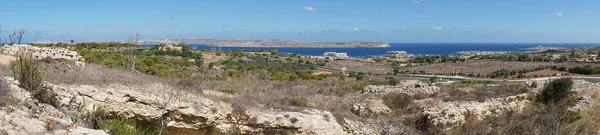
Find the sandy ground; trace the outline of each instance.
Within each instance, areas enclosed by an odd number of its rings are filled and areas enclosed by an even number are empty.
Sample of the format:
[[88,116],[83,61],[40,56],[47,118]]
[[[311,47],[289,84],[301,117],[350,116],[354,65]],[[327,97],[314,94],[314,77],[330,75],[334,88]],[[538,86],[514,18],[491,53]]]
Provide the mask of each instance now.
[[8,67],[10,62],[10,61],[14,61],[15,59],[15,57],[10,55],[0,54],[0,66],[4,67]]

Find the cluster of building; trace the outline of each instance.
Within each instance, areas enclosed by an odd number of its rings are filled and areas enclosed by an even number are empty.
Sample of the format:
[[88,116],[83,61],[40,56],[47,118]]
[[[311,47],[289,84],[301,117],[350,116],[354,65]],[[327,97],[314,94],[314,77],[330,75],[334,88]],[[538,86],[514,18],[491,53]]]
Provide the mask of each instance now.
[[184,48],[181,46],[175,46],[172,44],[167,44],[167,45],[160,47],[159,48],[160,51],[163,51],[172,50],[180,51]]
[[405,51],[387,51],[385,55],[384,56],[388,58],[408,58],[414,56],[411,54],[409,54]]
[[[352,58],[345,52],[326,52],[322,54],[324,55],[318,56],[306,56],[306,58],[317,59],[345,59]],[[415,56],[411,54],[409,54],[405,51],[388,51],[383,55],[374,56],[377,58],[381,58],[400,59],[409,58]]]
[[72,60],[83,61],[83,57],[79,55],[76,51],[69,51],[68,49],[62,48],[39,47],[38,47],[25,44],[18,44],[16,45],[4,45],[0,48],[0,52],[4,54],[13,55],[15,55],[20,52],[27,52],[32,54],[35,59],[51,58],[56,59],[63,59]]
[[506,54],[511,52],[505,51],[461,51],[456,53],[459,53],[457,54],[466,55],[472,55],[470,56],[477,55],[486,55],[501,54]]
[[331,58],[336,59],[345,59],[349,58],[348,54],[344,52],[326,52],[322,55],[325,57],[329,57],[331,60]]

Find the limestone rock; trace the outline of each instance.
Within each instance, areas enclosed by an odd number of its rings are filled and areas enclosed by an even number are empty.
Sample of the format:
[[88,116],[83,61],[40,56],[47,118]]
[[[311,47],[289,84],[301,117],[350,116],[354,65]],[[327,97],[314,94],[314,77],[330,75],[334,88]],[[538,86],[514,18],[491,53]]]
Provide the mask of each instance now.
[[[252,120],[244,123],[237,123],[227,118],[233,109],[231,104],[220,101],[213,101],[201,96],[173,90],[169,87],[158,84],[152,84],[144,86],[128,86],[116,84],[105,86],[75,85],[57,85],[48,83],[44,84],[57,95],[58,107],[42,104],[31,98],[31,94],[24,90],[17,87],[18,82],[12,80],[9,84],[15,87],[15,97],[21,101],[32,102],[30,106],[17,108],[14,112],[10,113],[0,110],[0,131],[5,131],[9,134],[24,134],[35,132],[42,134],[107,134],[103,131],[88,129],[76,126],[71,117],[78,116],[83,113],[90,112],[100,109],[112,114],[118,114],[134,120],[142,122],[157,123],[164,122],[168,130],[188,131],[203,130],[208,130],[212,132],[221,133],[229,132],[232,127],[241,127],[244,133],[253,133],[274,130],[282,130],[297,134],[346,134],[340,124],[336,122],[335,118],[330,112],[312,109],[306,109],[298,112],[290,111],[254,109],[247,111]],[[57,127],[52,130],[48,127],[48,123],[53,127]],[[375,108],[377,110],[387,110],[384,108]]]
[[371,99],[373,100],[367,100],[366,103],[358,103],[354,104],[351,110],[356,115],[365,117],[376,115],[383,115],[391,113],[391,109],[384,104],[383,100],[375,100]]
[[426,94],[430,94],[434,93],[439,92],[440,88],[434,85],[416,80],[404,80],[406,81],[402,81],[400,84],[393,86],[389,85],[381,86],[371,85],[367,86],[363,89],[361,93],[405,93],[409,95],[420,94],[418,93]]
[[326,111],[311,109],[307,109],[300,112],[287,112],[268,110],[270,111],[262,111],[258,110],[250,111],[249,114],[252,118],[251,126],[257,127],[261,127],[267,129],[272,128],[289,129],[293,129],[298,131],[294,134],[306,134],[329,135],[336,135],[347,134],[343,129],[341,125],[337,123],[334,116],[330,113]]
[[350,134],[359,135],[378,135],[380,134],[375,127],[372,126],[358,121],[354,121],[349,119],[344,119],[344,130]]
[[446,102],[430,108],[425,108],[423,113],[428,119],[430,124],[442,126],[447,126],[452,127],[464,123],[465,117],[469,112],[473,116],[480,120],[481,120],[487,116],[494,115],[502,114],[503,111],[510,110],[518,112],[522,110],[529,101],[524,99],[526,99],[526,94],[522,94],[515,96],[511,96],[504,98],[495,98],[486,100],[486,102],[468,101]]

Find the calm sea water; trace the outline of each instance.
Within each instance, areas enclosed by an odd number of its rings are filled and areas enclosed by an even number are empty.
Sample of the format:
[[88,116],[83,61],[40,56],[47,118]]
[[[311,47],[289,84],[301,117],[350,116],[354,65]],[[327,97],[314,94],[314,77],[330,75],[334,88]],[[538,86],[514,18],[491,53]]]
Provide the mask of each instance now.
[[[321,55],[325,52],[344,52],[353,57],[360,57],[377,55],[381,55],[388,51],[406,51],[410,54],[420,55],[437,54],[453,54],[460,51],[503,51],[524,52],[523,48],[535,47],[539,45],[553,47],[566,47],[599,46],[600,44],[596,43],[390,43],[391,47],[385,48],[287,48],[265,47],[222,47],[221,50],[270,50],[277,49],[282,53],[290,53],[314,55]],[[199,49],[210,49],[210,46],[203,44],[192,44],[189,46]]]

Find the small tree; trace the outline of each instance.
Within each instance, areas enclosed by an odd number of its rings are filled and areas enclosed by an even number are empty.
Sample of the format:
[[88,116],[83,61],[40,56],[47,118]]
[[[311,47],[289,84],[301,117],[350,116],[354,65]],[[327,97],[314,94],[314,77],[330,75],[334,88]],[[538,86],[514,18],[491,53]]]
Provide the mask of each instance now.
[[573,92],[571,91],[573,83],[572,79],[568,78],[563,78],[561,79],[553,80],[547,85],[545,87],[538,96],[539,101],[543,103],[556,103],[566,101],[570,101],[570,100],[573,96]]
[[277,49],[275,49],[271,51],[271,55],[278,55],[279,54],[279,50]]
[[430,78],[430,83],[434,83],[437,82],[438,78],[437,76],[434,76]]

